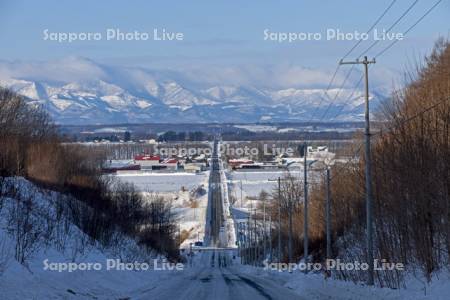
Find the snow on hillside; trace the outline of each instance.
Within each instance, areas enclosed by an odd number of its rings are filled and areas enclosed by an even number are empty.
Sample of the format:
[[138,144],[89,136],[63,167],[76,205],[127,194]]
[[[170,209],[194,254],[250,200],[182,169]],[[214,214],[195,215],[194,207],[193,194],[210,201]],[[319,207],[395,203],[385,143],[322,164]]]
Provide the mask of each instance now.
[[[151,265],[155,255],[145,253],[131,240],[124,238],[117,248],[105,248],[92,241],[72,223],[66,223],[64,217],[58,220],[57,205],[58,201],[64,201],[64,195],[39,188],[24,179],[15,179],[9,178],[3,186],[3,192],[15,190],[17,192],[15,199],[7,197],[1,198],[0,225],[0,284],[1,298],[10,300],[17,299],[111,299],[126,298],[132,294],[136,294],[148,287],[149,282],[156,284],[168,279],[174,271],[132,271],[120,270],[113,267],[107,271],[107,260],[120,258],[124,262],[136,260],[147,262]],[[13,256],[21,249],[14,246],[18,242],[10,235],[16,230],[13,222],[26,222],[32,223],[34,232],[32,236],[37,239],[33,247],[26,250],[27,258],[24,264],[20,264]],[[56,263],[76,263],[87,268],[88,264],[98,263],[102,266],[101,270],[78,270],[72,272],[55,270]],[[17,209],[17,196],[24,201],[32,199],[30,203],[31,214],[28,218],[14,219]],[[64,228],[67,232],[62,237],[57,227],[58,221],[66,224]]]

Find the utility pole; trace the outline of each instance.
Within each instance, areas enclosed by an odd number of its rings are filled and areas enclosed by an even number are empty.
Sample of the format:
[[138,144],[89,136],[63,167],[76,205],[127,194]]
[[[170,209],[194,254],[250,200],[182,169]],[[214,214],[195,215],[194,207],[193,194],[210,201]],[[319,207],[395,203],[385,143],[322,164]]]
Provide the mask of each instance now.
[[263,259],[266,259],[266,199],[263,199]]
[[181,227],[179,223],[178,227],[178,231],[179,243],[179,248],[181,248],[182,241],[181,240]]
[[[305,140],[304,147],[304,199],[304,250],[304,261],[306,265],[308,262],[308,250],[309,244],[308,246],[309,241],[308,232],[308,191],[307,170],[307,144]],[[307,268],[305,268],[305,273],[307,272]]]
[[293,230],[292,209],[293,211],[292,203],[292,199],[289,198],[288,201],[288,226],[289,224],[288,233],[288,256],[289,262],[290,264],[293,260],[293,240],[292,242],[293,236]]
[[246,234],[245,219],[242,223],[242,250],[241,248],[242,254],[241,253],[242,259],[242,263],[245,264],[246,264],[246,246],[247,248],[246,241]]
[[240,222],[237,223],[238,227],[238,247],[239,253],[240,261],[241,265],[243,261],[242,255],[243,257],[242,244],[242,223]]
[[252,249],[253,241],[253,236],[252,223],[251,208],[249,211],[249,229],[248,227],[249,233],[249,261],[251,265],[253,261],[253,253]]
[[366,241],[368,270],[368,275],[367,284],[370,286],[374,285],[374,266],[373,243],[373,233],[372,210],[372,197],[371,174],[371,160],[370,127],[369,92],[368,69],[368,65],[376,63],[375,59],[368,61],[367,56],[365,56],[363,61],[359,61],[359,60],[347,62],[340,61],[340,65],[347,64],[363,64],[365,73],[365,176],[366,220]]
[[273,260],[273,255],[272,238],[272,222],[271,213],[269,216],[269,239],[270,245],[269,249],[270,253],[269,255],[271,264]]
[[248,214],[247,217],[247,224],[246,228],[247,230],[246,239],[246,244],[247,246],[245,250],[245,261],[247,265],[250,264],[250,247],[252,240],[252,238],[250,228],[250,214]]
[[255,207],[254,220],[254,266],[257,266],[258,250],[258,235],[257,230],[256,213],[256,209]]
[[281,262],[282,257],[282,253],[281,251],[282,247],[281,238],[281,229],[282,225],[281,220],[281,177],[279,177],[275,180],[276,179],[268,179],[268,181],[277,181],[278,185],[278,239],[277,256],[278,262]]
[[278,177],[278,262],[280,263],[282,259],[281,244],[281,225],[282,227],[281,218],[281,179],[282,178]]
[[243,205],[242,200],[243,202],[242,195],[242,191],[243,193],[242,188],[242,180],[240,180],[240,205],[242,209]]
[[330,169],[331,168],[327,167],[326,172],[326,180],[327,184],[326,195],[326,259],[330,259],[331,257],[331,216],[330,218],[331,201],[330,180],[331,180],[330,175]]

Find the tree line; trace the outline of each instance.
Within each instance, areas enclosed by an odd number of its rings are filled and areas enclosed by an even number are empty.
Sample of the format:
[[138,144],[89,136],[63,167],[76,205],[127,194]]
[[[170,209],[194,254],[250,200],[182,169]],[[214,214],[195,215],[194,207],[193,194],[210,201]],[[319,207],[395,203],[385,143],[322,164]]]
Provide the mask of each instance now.
[[[23,177],[43,188],[59,192],[70,197],[61,198],[60,205],[69,219],[92,239],[106,246],[119,243],[113,237],[118,234],[135,240],[144,247],[155,250],[173,259],[177,258],[177,236],[175,223],[170,210],[170,204],[155,196],[144,198],[132,185],[113,181],[111,177],[103,176],[101,170],[107,155],[101,149],[93,147],[88,148],[78,144],[66,144],[58,133],[58,129],[43,109],[28,103],[23,97],[8,89],[0,88],[0,183],[11,177]],[[10,195],[16,196],[20,209],[15,210],[17,220],[26,217],[28,203],[34,199],[21,199],[18,194],[0,186],[1,196]],[[20,262],[25,259],[16,256]],[[152,238],[156,233],[157,237]]]

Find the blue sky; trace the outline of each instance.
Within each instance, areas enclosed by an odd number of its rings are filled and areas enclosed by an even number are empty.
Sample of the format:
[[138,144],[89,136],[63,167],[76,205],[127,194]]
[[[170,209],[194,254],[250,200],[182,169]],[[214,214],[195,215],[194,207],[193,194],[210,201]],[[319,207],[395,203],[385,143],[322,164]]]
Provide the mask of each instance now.
[[[161,68],[188,68],[194,65],[198,68],[207,68],[211,66],[249,65],[253,66],[290,64],[310,68],[333,69],[338,60],[356,41],[305,41],[290,43],[280,43],[264,40],[263,30],[268,29],[272,32],[325,32],[327,28],[340,29],[345,32],[365,32],[392,0],[368,1],[261,1],[59,1],[0,1],[0,60],[12,61],[16,60],[37,61],[59,59],[69,56],[80,56],[106,63]],[[428,52],[437,36],[449,36],[450,5],[449,0],[445,0],[406,37],[378,61],[377,67],[401,70],[408,62]],[[43,30],[48,29],[52,32],[103,32],[108,28],[119,28],[124,31],[151,31],[156,28],[184,33],[184,41],[175,42],[137,41],[101,41],[60,43],[43,40]],[[402,32],[418,19],[435,1],[420,0],[414,8],[392,31]],[[381,29],[389,27],[394,21],[414,0],[398,0],[377,27]],[[380,43],[371,54],[375,53],[388,43]],[[366,40],[358,50],[362,50],[371,43]]]

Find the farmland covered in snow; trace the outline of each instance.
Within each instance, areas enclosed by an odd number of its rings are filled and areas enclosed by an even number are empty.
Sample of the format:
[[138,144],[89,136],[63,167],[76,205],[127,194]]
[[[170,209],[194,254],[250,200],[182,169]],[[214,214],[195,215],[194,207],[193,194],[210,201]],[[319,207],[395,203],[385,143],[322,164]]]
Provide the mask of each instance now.
[[115,176],[122,181],[133,183],[140,191],[145,192],[165,193],[168,192],[177,192],[182,189],[191,190],[197,187],[205,182],[205,178],[207,178],[207,173],[196,174],[190,173],[171,173],[153,172],[155,173],[147,172],[130,172],[128,173],[121,173]]

